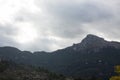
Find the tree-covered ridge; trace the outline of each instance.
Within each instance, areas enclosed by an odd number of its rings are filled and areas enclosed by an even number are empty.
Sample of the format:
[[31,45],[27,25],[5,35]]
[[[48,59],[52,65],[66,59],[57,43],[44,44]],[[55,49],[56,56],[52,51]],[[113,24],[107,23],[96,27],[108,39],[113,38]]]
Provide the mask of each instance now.
[[50,72],[47,70],[43,68],[30,66],[23,65],[19,65],[12,62],[1,60],[0,63],[0,80],[64,80],[67,78],[65,76],[56,74],[52,72]]
[[94,80],[92,79],[96,80],[100,80],[102,79],[98,78],[92,76],[87,78],[85,77],[80,78],[82,77],[74,77],[74,78],[69,76],[69,78],[67,75],[67,77],[61,74],[57,74],[53,72],[51,72],[45,69],[40,67],[36,67],[24,65],[17,64],[9,61],[1,60],[0,63],[0,80]]

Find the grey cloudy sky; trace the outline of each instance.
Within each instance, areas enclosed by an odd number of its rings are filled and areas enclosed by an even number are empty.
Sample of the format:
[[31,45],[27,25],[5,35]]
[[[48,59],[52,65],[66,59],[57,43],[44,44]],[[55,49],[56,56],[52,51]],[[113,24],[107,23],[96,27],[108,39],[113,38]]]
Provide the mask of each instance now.
[[120,15],[119,17],[120,11],[120,0],[0,0],[0,46],[13,46],[18,48],[22,50],[39,51],[43,50],[46,51],[51,51],[69,46],[73,44],[74,43],[78,43],[88,34],[94,34],[103,37],[108,40],[115,40],[120,41]]

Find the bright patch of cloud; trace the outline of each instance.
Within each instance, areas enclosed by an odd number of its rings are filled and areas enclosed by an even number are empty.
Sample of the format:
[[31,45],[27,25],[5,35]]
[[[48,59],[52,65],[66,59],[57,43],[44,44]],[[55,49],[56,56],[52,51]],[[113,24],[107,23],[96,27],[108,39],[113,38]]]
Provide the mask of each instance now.
[[18,31],[16,35],[14,37],[15,41],[22,44],[28,44],[29,42],[29,44],[34,41],[35,41],[38,36],[36,31],[32,25],[33,24],[27,23],[20,23],[16,25],[15,25],[18,29]]

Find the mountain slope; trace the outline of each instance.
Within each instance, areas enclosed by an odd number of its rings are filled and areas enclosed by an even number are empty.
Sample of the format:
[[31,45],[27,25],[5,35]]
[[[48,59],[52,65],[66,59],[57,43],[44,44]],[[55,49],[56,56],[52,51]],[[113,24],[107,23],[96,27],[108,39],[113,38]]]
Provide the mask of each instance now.
[[62,75],[60,75],[50,72],[49,71],[39,67],[35,67],[29,66],[24,65],[16,64],[10,61],[6,61],[2,60],[0,62],[0,80],[65,80],[68,78]]
[[108,77],[114,74],[113,71],[114,71],[113,68],[115,65],[119,65],[120,63],[120,43],[118,42],[111,42],[107,41],[102,38],[98,37],[94,35],[89,34],[80,42],[82,43],[75,44],[71,46],[64,49],[58,50],[50,53],[44,52],[36,52],[32,53],[28,51],[21,51],[15,48],[11,47],[1,47],[0,50],[0,55],[1,57],[6,59],[10,59],[18,63],[22,63],[27,64],[44,67],[50,70],[55,72],[60,73],[71,76],[90,76],[105,77],[103,78]]

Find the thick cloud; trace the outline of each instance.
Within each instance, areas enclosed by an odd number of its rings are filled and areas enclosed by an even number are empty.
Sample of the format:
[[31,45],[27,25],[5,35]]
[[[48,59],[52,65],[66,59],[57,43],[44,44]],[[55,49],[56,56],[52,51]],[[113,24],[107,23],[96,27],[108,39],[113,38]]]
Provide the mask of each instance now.
[[19,48],[23,50],[29,50],[33,51],[40,50],[50,51],[55,50],[59,48],[63,48],[73,44],[73,43],[77,43],[80,42],[83,37],[84,37],[88,34],[95,34],[99,36],[105,37],[105,39],[112,40],[120,40],[119,30],[120,28],[120,19],[119,15],[120,11],[120,1],[116,0],[88,0],[70,0],[72,1],[66,0],[17,0],[19,1],[14,0],[8,1],[10,0],[1,0],[0,3],[4,5],[0,5],[0,12],[1,10],[0,17],[0,46],[14,46]]
[[4,25],[0,25],[0,46],[13,46],[17,45],[17,43],[13,41],[15,40],[12,40],[12,38],[16,33],[16,29],[14,27],[10,27],[13,25],[9,24],[5,24],[7,25],[2,26]]

